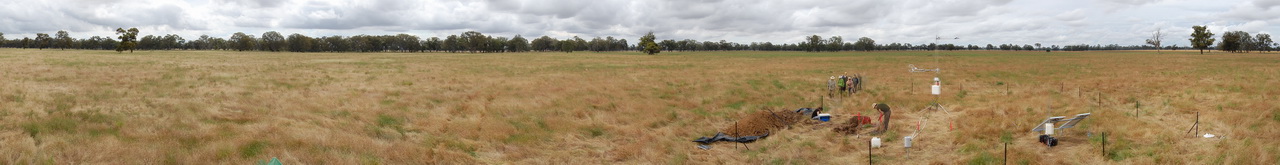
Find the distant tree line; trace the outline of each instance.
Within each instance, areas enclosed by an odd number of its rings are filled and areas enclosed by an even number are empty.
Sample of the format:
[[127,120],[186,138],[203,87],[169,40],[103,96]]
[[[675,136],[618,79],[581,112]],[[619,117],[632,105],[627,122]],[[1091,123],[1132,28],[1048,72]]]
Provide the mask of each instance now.
[[[677,40],[672,39],[658,40],[650,33],[639,39],[653,43],[629,43],[627,39],[616,38],[611,36],[586,39],[575,36],[570,38],[559,39],[546,36],[530,39],[517,35],[510,37],[493,36],[474,31],[449,36],[424,38],[407,34],[386,35],[322,36],[309,36],[295,33],[287,35],[274,31],[269,31],[257,36],[239,31],[226,38],[213,37],[205,35],[189,40],[175,34],[137,36],[136,28],[129,31],[118,29],[119,35],[135,35],[129,44],[121,43],[119,38],[97,36],[81,39],[71,38],[66,31],[59,31],[53,36],[38,32],[35,39],[27,38],[8,40],[0,32],[0,47],[21,48],[37,48],[110,50],[130,44],[132,49],[145,50],[214,50],[237,51],[308,52],[444,52],[493,53],[538,51],[542,52],[557,51],[565,52],[582,51],[642,51],[656,53],[662,51],[807,51],[815,52],[826,51],[906,51],[939,50],[983,50],[1038,51],[1048,50],[1067,51],[1118,50],[1181,49],[1210,49],[1200,48],[1193,39],[1193,47],[1173,45],[1160,47],[1152,45],[1137,45],[1123,46],[1115,44],[1103,45],[1098,44],[1062,45],[1020,44],[978,45],[889,43],[881,44],[868,37],[861,37],[849,43],[840,36],[823,37],[816,35],[804,36],[804,40],[798,43],[753,42],[745,44],[724,41],[701,41],[689,39]],[[1242,31],[1224,33],[1216,48],[1230,52],[1271,51],[1274,44],[1267,33],[1253,37]],[[1213,45],[1212,40],[1206,45]],[[1213,38],[1210,32],[1207,37]]]
[[1223,51],[1241,53],[1239,52],[1262,51],[1272,51],[1275,44],[1271,39],[1269,34],[1258,34],[1251,37],[1249,33],[1242,31],[1231,31],[1223,34],[1221,41],[1218,45],[1218,49]]
[[[519,35],[510,38],[485,35],[479,32],[470,31],[457,35],[450,35],[444,38],[434,37],[424,39],[417,36],[406,34],[386,35],[325,36],[313,37],[295,33],[285,36],[275,31],[268,31],[258,36],[237,32],[226,38],[221,38],[204,35],[192,40],[173,34],[159,36],[147,35],[137,39],[133,48],[139,50],[216,50],[239,51],[338,52],[460,52],[483,53],[541,51],[610,51],[637,50],[625,40],[610,36],[603,38],[598,37],[588,40],[578,37],[567,38],[562,40],[544,36],[531,41]],[[0,32],[0,47],[46,49],[44,48],[106,50],[117,49],[121,41],[110,37],[95,36],[84,39],[71,39],[66,31],[59,31],[55,38],[43,33],[38,33],[35,39],[28,38],[8,40]],[[121,32],[122,36],[133,31]]]
[[[1251,37],[1249,33],[1242,31],[1231,31],[1223,34],[1220,42],[1218,42],[1217,49],[1224,51],[1236,53],[1246,53],[1252,51],[1264,51],[1269,52],[1275,49],[1278,44],[1271,39],[1269,34],[1258,34]],[[1202,52],[1207,49],[1212,50],[1209,46],[1213,45],[1215,41],[1219,40],[1213,38],[1214,34],[1204,26],[1193,26],[1190,41],[1195,49],[1200,49]]]

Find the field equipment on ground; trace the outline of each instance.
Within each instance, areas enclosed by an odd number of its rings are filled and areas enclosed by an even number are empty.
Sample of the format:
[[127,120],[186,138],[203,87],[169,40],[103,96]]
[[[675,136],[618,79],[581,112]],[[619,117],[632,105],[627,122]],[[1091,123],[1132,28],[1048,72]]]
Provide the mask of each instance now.
[[831,115],[826,113],[821,113],[814,117],[814,119],[819,120],[825,122],[826,122],[830,121],[831,117]]
[[1058,140],[1055,138],[1049,135],[1040,135],[1039,138],[1039,142],[1046,145],[1046,146],[1053,147],[1057,145],[1058,145]]
[[935,76],[933,85],[931,85],[931,94],[936,96],[941,95],[941,85],[940,80],[937,76],[936,78]]
[[1196,131],[1195,134],[1191,134],[1194,135],[1199,134],[1199,114],[1201,113],[1197,112],[1195,121],[1188,130],[1187,133],[1191,133],[1192,130],[1194,130]]
[[928,69],[923,69],[919,68],[912,64],[909,64],[910,70],[908,71],[913,73],[922,72],[940,72],[940,68]]
[[[1037,127],[1033,128],[1030,132],[1039,132],[1046,131],[1046,126],[1052,127],[1052,125],[1045,125],[1048,124],[1055,124],[1059,122],[1064,121],[1065,116],[1058,116],[1056,117],[1052,117],[1048,118],[1039,124],[1037,124]],[[1075,126],[1082,121],[1091,115],[1091,113],[1081,113],[1070,119],[1066,119],[1067,123],[1064,124],[1058,127],[1053,129],[1059,130],[1067,128],[1071,128]]]
[[[1052,147],[1058,145],[1058,140],[1052,136],[1056,130],[1060,130],[1068,128],[1072,128],[1091,115],[1091,113],[1081,113],[1070,119],[1067,119],[1063,116],[1050,117],[1043,121],[1030,131],[1035,132],[1039,132],[1043,131],[1045,133],[1039,136],[1039,142],[1047,146]],[[1054,128],[1055,123],[1066,121],[1066,123],[1056,128]]]
[[871,140],[871,147],[873,148],[877,148],[881,147],[881,143],[882,143],[881,139],[877,137],[873,137]]

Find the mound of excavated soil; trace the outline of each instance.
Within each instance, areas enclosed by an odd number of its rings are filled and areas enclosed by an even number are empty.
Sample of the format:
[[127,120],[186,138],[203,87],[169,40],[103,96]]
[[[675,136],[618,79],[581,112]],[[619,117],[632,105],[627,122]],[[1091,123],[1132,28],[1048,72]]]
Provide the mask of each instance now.
[[862,128],[865,125],[869,125],[871,119],[866,116],[854,116],[844,123],[841,124],[832,130],[838,133],[847,134],[857,134],[858,130]]
[[749,115],[730,126],[721,130],[727,135],[736,137],[747,136],[759,136],[767,133],[771,134],[782,128],[786,128],[796,123],[808,118],[808,116],[788,110],[773,110],[767,109]]

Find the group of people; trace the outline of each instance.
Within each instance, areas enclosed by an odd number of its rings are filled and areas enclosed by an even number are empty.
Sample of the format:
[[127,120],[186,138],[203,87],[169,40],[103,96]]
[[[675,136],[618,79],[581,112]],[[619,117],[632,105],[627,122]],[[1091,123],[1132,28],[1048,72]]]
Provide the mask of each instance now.
[[862,76],[856,74],[853,76],[848,76],[847,71],[845,73],[839,76],[833,76],[829,78],[828,83],[828,95],[833,97],[837,93],[844,95],[855,93],[862,89]]

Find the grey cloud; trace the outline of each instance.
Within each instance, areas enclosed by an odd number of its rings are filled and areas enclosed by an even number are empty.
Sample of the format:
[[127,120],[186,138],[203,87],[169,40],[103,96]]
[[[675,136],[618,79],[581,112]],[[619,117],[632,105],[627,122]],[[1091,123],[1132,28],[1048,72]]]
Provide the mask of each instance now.
[[1101,10],[1110,13],[1140,7],[1151,4],[1162,2],[1168,0],[1094,0],[1095,4],[1100,4],[1103,10]]
[[256,8],[273,8],[280,7],[284,4],[288,2],[288,0],[214,0],[220,5],[231,5],[247,7]]
[[[74,18],[93,24],[114,27],[147,26],[166,25],[178,28],[191,28],[196,27],[189,24],[183,20],[184,13],[180,7],[173,5],[164,5],[145,7],[137,7],[131,10],[122,10],[127,7],[120,5],[113,5],[104,7],[94,8],[92,10],[78,9],[64,9],[61,11]],[[104,14],[100,11],[108,11]]]
[[399,1],[381,0],[373,1],[362,1],[362,3],[349,4],[350,6],[339,7],[329,6],[306,5],[294,13],[289,13],[288,19],[282,19],[281,25],[287,28],[310,29],[353,29],[365,27],[392,26],[398,26],[405,25],[407,18],[413,18],[416,4]]
[[[596,1],[585,1],[563,0],[548,0],[544,1],[526,0],[521,0],[517,1],[497,1],[498,3],[491,2],[488,4],[497,4],[497,9],[516,9],[513,12],[521,14],[540,15],[545,15],[554,16],[557,18],[568,18],[576,16],[580,10],[581,11],[592,3],[596,3]],[[517,3],[518,7],[514,8]]]
[[1129,5],[1141,5],[1158,2],[1163,0],[1104,0],[1104,2],[1116,4]]
[[1269,8],[1280,6],[1280,0],[1253,0],[1252,2],[1256,7],[1264,9],[1271,9]]
[[1276,17],[1280,14],[1280,3],[1273,0],[1269,2],[1263,2],[1267,0],[1256,0],[1249,3],[1242,3],[1238,4],[1228,11],[1221,14],[1219,17],[1233,19],[1237,21],[1248,21],[1271,20],[1280,21],[1280,17]]
[[[693,39],[703,41],[717,41],[724,39],[734,42],[768,41],[777,43],[794,42],[807,35],[843,36],[847,39],[866,36],[885,42],[928,43],[936,35],[953,35],[965,38],[954,42],[999,43],[1043,42],[1047,44],[1109,43],[1126,44],[1141,44],[1139,40],[1125,37],[1142,37],[1139,32],[1155,28],[1184,28],[1194,24],[1215,23],[1217,27],[1258,31],[1279,31],[1275,25],[1280,19],[1280,0],[1224,0],[1207,5],[1192,1],[1140,0],[1102,0],[1086,1],[1056,0],[1019,1],[1005,0],[944,1],[928,0],[864,1],[799,0],[651,0],[639,1],[617,0],[235,0],[186,1],[125,0],[91,1],[51,0],[47,1],[17,1],[0,7],[0,31],[12,36],[70,30],[75,34],[109,34],[114,27],[135,27],[151,29],[143,33],[207,34],[224,37],[237,31],[255,34],[272,30],[284,33],[322,33],[306,35],[335,35],[413,33],[425,37],[454,34],[469,30],[508,37],[517,33],[529,38],[545,35],[560,38],[575,36],[586,38],[610,36],[632,40],[651,30],[661,39]],[[1179,34],[1183,30],[1169,30]]]

